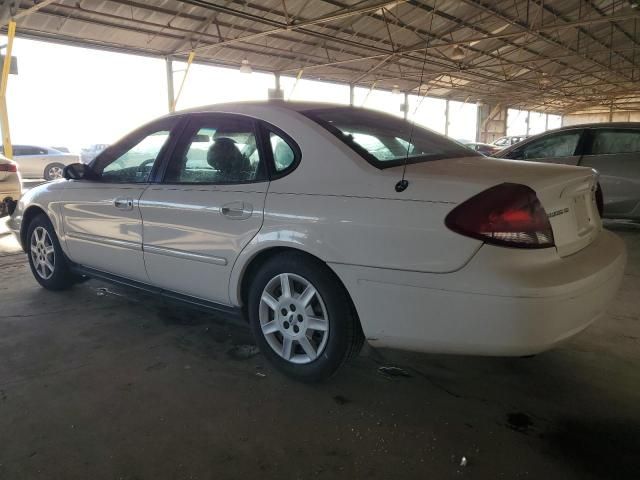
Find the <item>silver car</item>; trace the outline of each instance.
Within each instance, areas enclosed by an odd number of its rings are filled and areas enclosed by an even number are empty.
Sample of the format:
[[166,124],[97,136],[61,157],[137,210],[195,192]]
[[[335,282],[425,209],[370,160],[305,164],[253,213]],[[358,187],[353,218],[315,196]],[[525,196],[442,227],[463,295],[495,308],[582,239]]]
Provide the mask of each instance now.
[[[61,152],[52,148],[30,145],[13,145],[13,160],[18,163],[23,178],[52,180],[62,177],[63,168],[67,165],[79,162],[79,156]],[[0,149],[2,153],[4,149]]]
[[506,148],[514,145],[528,138],[528,135],[518,135],[514,136],[508,136],[500,137],[491,144],[499,148]]
[[577,125],[565,127],[535,136],[501,151],[496,156],[502,158],[584,166],[593,168],[600,173],[600,182],[604,198],[604,218],[625,219],[640,221],[640,122],[620,122]]

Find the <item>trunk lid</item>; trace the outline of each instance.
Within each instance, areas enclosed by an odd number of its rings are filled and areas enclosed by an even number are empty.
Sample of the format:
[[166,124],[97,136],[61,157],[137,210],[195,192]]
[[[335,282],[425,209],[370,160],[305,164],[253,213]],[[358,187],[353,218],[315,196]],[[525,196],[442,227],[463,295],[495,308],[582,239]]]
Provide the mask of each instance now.
[[[550,220],[557,250],[560,256],[570,255],[588,246],[596,237],[602,226],[596,203],[595,192],[597,184],[597,173],[591,168],[487,158],[470,157],[413,164],[408,166],[406,176],[410,184],[407,190],[398,195],[426,201],[441,201],[460,203],[488,188],[503,183],[514,183],[526,185],[535,191]],[[401,174],[401,167],[390,169],[399,172],[398,180]]]

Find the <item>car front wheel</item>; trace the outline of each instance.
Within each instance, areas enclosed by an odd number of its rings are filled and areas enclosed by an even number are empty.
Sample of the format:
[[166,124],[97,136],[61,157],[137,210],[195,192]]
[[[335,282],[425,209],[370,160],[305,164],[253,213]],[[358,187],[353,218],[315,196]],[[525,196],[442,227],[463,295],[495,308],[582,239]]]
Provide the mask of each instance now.
[[71,272],[52,225],[45,215],[41,214],[35,217],[30,224],[27,233],[28,242],[27,251],[30,267],[35,278],[41,286],[51,290],[61,290],[71,287],[74,283],[74,276]]
[[334,374],[348,358],[358,353],[363,341],[360,325],[344,288],[325,264],[296,252],[278,254],[268,260],[258,272],[253,281],[249,292],[248,313],[254,335],[263,354],[282,372],[299,380],[311,382],[324,380]]

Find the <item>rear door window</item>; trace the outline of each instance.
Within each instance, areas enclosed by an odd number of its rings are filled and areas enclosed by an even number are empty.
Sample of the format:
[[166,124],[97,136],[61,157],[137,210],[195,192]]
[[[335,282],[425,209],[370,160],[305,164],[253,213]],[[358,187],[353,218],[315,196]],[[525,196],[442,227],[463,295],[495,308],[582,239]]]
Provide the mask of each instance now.
[[570,130],[572,131],[562,132],[545,136],[527,143],[514,151],[508,158],[517,159],[523,159],[562,158],[576,155],[576,151],[582,134],[582,130]]
[[626,130],[602,129],[593,129],[591,147],[589,154],[594,155],[620,154],[629,153],[635,153],[640,152],[640,129],[636,130],[632,129]]

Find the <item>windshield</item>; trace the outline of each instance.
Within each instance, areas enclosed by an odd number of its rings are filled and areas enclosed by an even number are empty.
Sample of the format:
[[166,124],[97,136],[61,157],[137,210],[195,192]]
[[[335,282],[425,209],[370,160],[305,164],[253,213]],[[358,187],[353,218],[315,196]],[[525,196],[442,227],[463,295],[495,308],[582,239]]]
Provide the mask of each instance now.
[[477,156],[476,152],[456,142],[436,133],[406,121],[383,113],[350,107],[338,107],[305,111],[301,113],[319,124],[335,135],[371,163],[378,168],[384,168],[410,163],[414,163],[449,158]]

